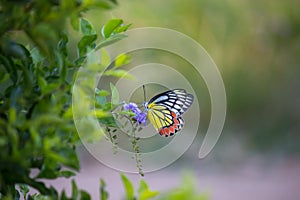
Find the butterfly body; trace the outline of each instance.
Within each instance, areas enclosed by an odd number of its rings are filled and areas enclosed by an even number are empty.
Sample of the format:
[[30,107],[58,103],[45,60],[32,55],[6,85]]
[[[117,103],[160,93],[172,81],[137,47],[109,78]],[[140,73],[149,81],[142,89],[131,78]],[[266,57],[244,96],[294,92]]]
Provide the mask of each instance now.
[[147,112],[147,117],[151,123],[160,135],[167,137],[173,135],[182,129],[184,122],[181,116],[191,105],[193,102],[193,95],[188,93],[183,89],[173,89],[175,90],[170,90],[155,96],[147,103],[143,104]]

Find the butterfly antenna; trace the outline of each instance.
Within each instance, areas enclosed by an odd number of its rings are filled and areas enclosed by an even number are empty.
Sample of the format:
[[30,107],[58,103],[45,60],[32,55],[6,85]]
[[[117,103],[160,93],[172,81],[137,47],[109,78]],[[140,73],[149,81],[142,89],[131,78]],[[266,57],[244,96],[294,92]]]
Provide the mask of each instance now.
[[145,85],[143,85],[143,89],[144,97],[144,102],[146,102],[146,92]]

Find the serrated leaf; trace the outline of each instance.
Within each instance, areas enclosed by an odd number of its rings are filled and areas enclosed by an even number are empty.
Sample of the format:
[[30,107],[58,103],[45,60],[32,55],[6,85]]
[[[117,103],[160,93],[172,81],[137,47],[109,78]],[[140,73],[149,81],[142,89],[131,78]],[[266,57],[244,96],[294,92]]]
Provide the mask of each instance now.
[[123,22],[123,20],[121,19],[112,19],[110,20],[103,26],[101,30],[101,34],[105,39],[110,37],[114,32],[114,30],[118,28]]
[[134,188],[132,184],[128,178],[123,174],[121,174],[121,177],[122,181],[126,194],[126,196],[127,200],[133,200],[134,198]]

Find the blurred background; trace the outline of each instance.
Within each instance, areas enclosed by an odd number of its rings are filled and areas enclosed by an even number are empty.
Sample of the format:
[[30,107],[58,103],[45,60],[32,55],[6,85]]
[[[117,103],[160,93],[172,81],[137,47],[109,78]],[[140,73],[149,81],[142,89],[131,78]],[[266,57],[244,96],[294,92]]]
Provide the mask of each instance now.
[[[259,0],[226,0],[220,1],[212,0],[171,0],[159,1],[121,0],[117,8],[100,15],[96,12],[90,12],[85,15],[94,24],[98,24],[98,31],[105,21],[111,18],[121,18],[127,23],[132,23],[132,28],[155,26],[177,30],[189,36],[198,42],[205,48],[217,65],[222,75],[226,89],[228,105],[226,123],[221,137],[216,146],[209,156],[202,160],[197,159],[198,148],[202,141],[210,119],[210,101],[204,83],[192,83],[195,88],[203,91],[203,96],[198,97],[201,104],[201,123],[200,130],[196,139],[191,147],[180,159],[170,166],[159,171],[148,174],[145,177],[151,188],[165,191],[180,184],[180,179],[185,170],[193,174],[199,191],[207,192],[211,199],[274,199],[297,199],[300,195],[298,188],[300,184],[300,39],[300,21],[299,2],[295,0],[279,1]],[[82,171],[77,177],[79,185],[97,196],[98,177],[102,177],[106,180],[113,199],[119,199],[123,191],[117,192],[121,183],[118,172],[106,167],[93,158],[83,147],[80,151],[83,165]],[[150,60],[167,60],[160,52],[153,52],[144,56],[132,55],[133,63],[139,59],[146,63]],[[179,66],[188,73],[191,68],[178,58],[167,62],[171,66]],[[139,175],[128,175],[133,180],[140,179]],[[65,180],[60,180],[58,184],[63,185]]]

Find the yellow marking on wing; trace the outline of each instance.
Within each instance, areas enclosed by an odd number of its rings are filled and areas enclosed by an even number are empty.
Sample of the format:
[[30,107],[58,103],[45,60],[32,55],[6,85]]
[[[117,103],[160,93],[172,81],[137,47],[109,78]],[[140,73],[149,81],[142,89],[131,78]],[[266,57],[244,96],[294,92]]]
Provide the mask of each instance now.
[[153,126],[155,126],[153,127],[157,130],[162,126],[158,124],[159,119],[158,121],[156,116],[155,118],[155,116],[152,112],[152,111],[149,110],[147,116],[148,114],[148,118]]
[[[148,118],[153,125],[156,130],[157,130],[165,126],[168,126],[173,123],[171,119],[167,116],[165,116],[165,114],[169,114],[170,116],[170,111],[168,110],[163,106],[159,106],[155,105],[155,108],[148,110],[148,115],[147,113]],[[158,110],[157,107],[162,108],[165,110]]]

